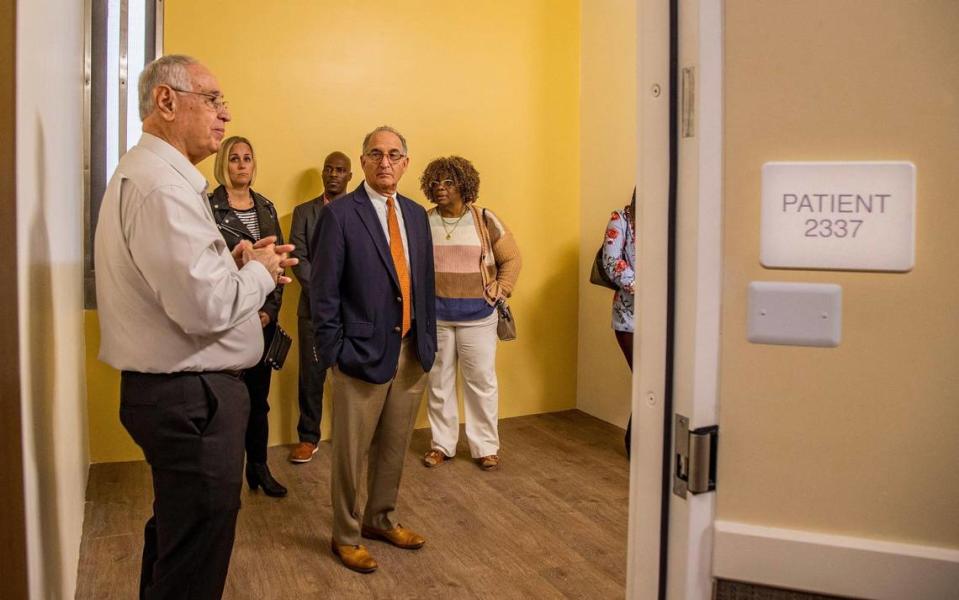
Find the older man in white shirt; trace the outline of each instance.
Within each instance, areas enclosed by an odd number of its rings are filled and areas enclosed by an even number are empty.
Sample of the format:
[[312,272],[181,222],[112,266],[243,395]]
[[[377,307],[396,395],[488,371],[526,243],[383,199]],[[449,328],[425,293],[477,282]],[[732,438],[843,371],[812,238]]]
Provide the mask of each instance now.
[[231,255],[214,222],[205,194],[207,182],[194,165],[217,151],[230,116],[213,73],[188,56],[165,56],[147,65],[138,83],[143,136],[121,159],[105,193],[96,230],[95,266],[101,339],[100,359],[122,371],[120,419],[151,465],[154,484],[154,514],[146,523],[140,587],[140,598],[208,599],[221,597],[231,555],[240,494],[249,399],[241,371],[256,364],[264,351],[258,310],[275,286],[291,281],[282,272],[297,261],[286,257],[292,246],[276,246],[273,237],[239,246]]

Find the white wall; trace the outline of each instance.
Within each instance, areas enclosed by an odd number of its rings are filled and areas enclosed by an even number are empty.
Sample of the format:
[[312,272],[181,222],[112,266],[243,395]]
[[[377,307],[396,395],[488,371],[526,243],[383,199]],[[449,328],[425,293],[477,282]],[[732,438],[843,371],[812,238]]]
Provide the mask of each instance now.
[[73,598],[83,521],[86,480],[89,461],[86,433],[82,275],[83,204],[82,165],[83,2],[68,0],[22,0],[17,3],[17,206],[19,309],[25,489],[30,593],[31,598]]

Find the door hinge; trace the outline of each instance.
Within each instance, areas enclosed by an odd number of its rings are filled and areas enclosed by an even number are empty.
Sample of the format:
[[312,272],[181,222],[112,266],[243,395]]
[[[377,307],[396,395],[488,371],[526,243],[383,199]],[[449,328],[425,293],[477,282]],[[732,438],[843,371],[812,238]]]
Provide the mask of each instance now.
[[694,66],[691,66],[682,68],[681,75],[681,134],[683,138],[693,138],[696,134],[696,71]]
[[716,466],[718,431],[718,426],[701,427],[694,430],[689,430],[689,419],[677,413],[674,417],[674,461],[673,494],[686,499],[687,492],[695,495],[716,490]]

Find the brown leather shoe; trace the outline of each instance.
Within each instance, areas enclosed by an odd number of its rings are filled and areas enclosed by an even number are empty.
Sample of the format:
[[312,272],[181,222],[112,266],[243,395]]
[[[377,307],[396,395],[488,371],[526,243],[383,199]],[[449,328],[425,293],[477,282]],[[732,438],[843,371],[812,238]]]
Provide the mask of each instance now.
[[386,530],[379,529],[364,525],[361,530],[361,534],[364,538],[384,540],[399,548],[408,549],[420,549],[425,543],[425,538],[406,528],[399,524],[392,529]]
[[331,540],[331,548],[333,553],[340,558],[341,562],[349,569],[362,573],[371,573],[377,569],[378,565],[364,545],[341,545],[336,543],[335,540]]
[[500,459],[496,454],[482,457],[477,459],[481,468],[486,471],[494,470],[498,468]]
[[288,460],[293,463],[305,463],[310,462],[318,450],[317,445],[309,442],[301,442],[294,446],[289,455]]
[[425,466],[431,468],[444,464],[446,461],[451,460],[452,457],[446,456],[441,450],[432,449],[425,453],[422,460]]

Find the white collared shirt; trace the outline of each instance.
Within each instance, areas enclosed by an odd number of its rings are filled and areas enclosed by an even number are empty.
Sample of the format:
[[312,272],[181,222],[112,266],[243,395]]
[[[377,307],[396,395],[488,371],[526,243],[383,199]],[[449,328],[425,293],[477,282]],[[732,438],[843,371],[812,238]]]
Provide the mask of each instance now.
[[160,138],[144,133],[138,144],[123,155],[106,190],[100,210],[95,239],[95,269],[101,341],[99,358],[117,369],[156,373],[242,369],[255,365],[261,358],[264,346],[258,311],[275,285],[265,266],[252,260],[239,271],[216,225],[205,194],[207,181],[182,153]]
[[[389,243],[390,237],[387,214],[387,197],[376,191],[364,180],[365,189],[372,203],[385,234],[387,242]],[[402,211],[396,194],[394,194],[394,207],[395,207],[404,250],[404,256],[409,266],[409,250],[407,236]]]

